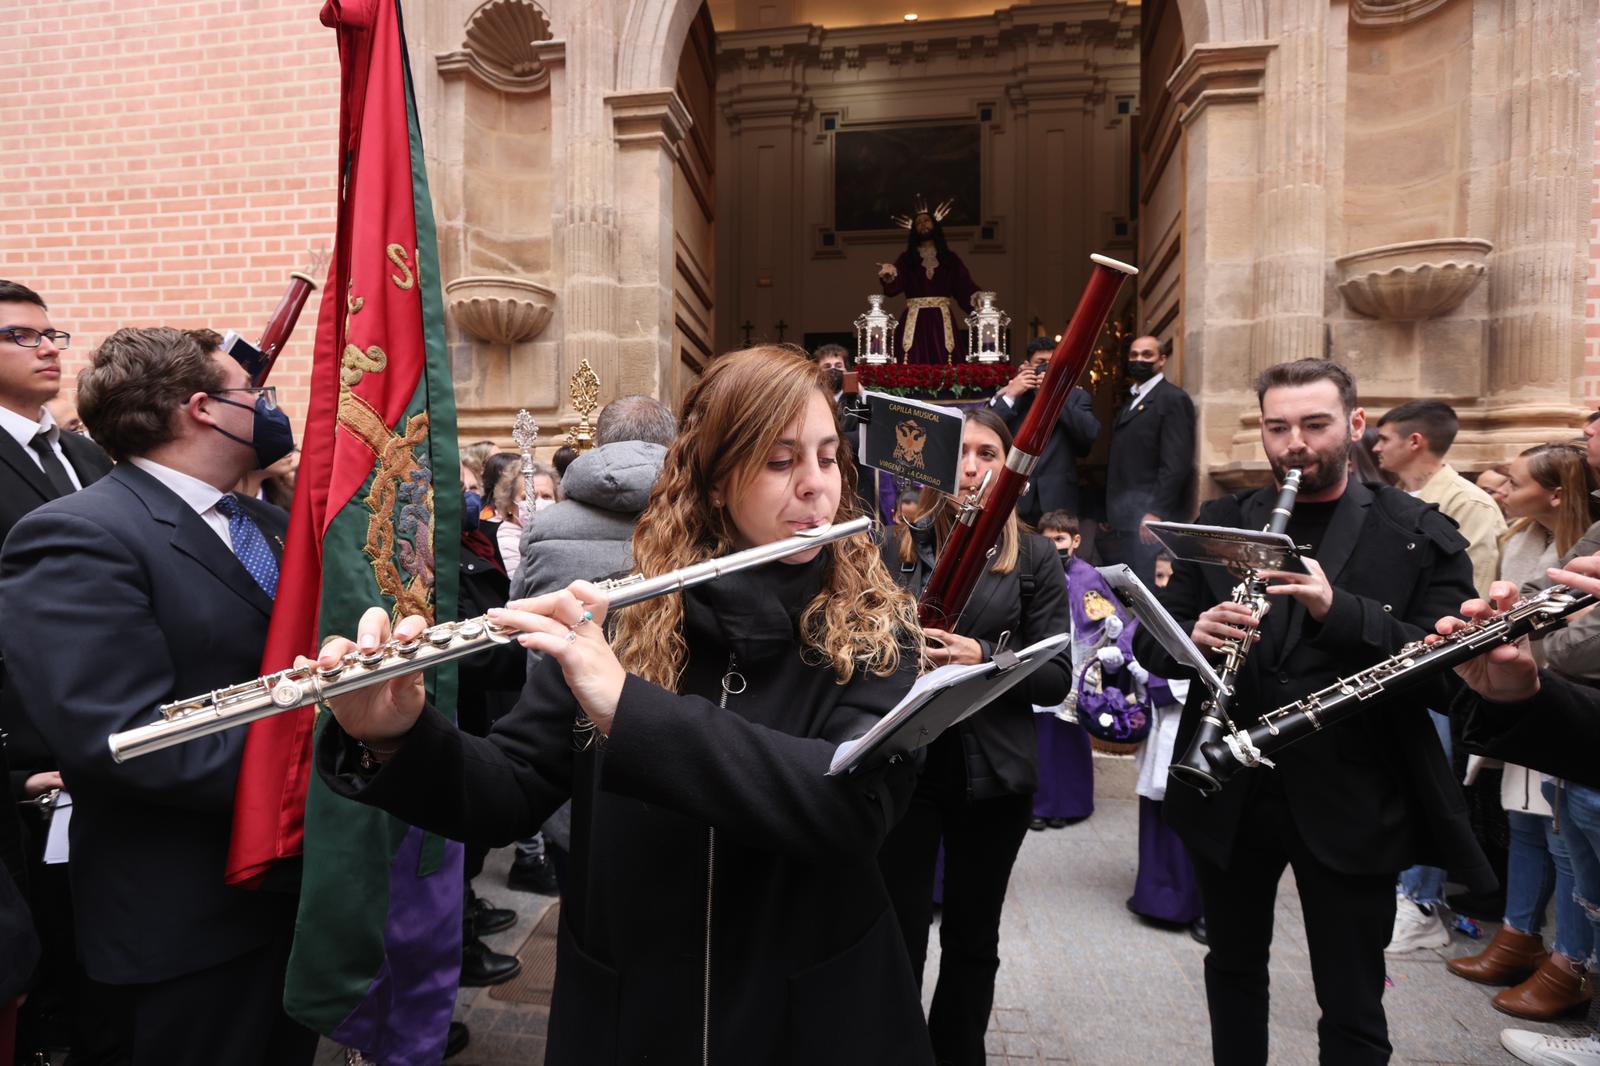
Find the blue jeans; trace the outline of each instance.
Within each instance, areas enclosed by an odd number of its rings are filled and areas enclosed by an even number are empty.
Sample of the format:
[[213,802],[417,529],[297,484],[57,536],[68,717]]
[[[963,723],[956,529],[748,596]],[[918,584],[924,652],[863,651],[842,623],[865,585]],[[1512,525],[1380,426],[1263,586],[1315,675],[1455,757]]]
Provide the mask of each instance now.
[[[1600,791],[1568,782],[1559,789],[1547,782],[1543,786],[1543,793],[1552,806],[1570,864],[1573,882],[1572,901],[1575,905],[1573,919],[1569,924],[1565,911],[1558,909],[1558,935],[1557,950],[1568,956],[1583,961],[1591,972],[1596,971],[1595,945],[1600,942]],[[1574,935],[1567,947],[1561,944],[1567,939],[1563,925],[1571,925]],[[1587,924],[1579,921],[1580,916],[1587,919]]]
[[[1418,865],[1402,871],[1399,878],[1399,889],[1408,899],[1417,904],[1428,906],[1442,903],[1446,871],[1442,868]],[[1429,715],[1437,733],[1447,762],[1451,759],[1452,747],[1448,717],[1430,710]]]
[[[1557,875],[1547,841],[1547,830],[1551,830],[1553,818],[1508,809],[1506,816],[1510,832],[1506,881],[1506,905],[1503,922],[1515,931],[1536,935],[1542,931],[1545,913],[1553,893],[1557,888]],[[1571,896],[1570,865],[1566,891]],[[1563,924],[1558,914],[1558,932]]]

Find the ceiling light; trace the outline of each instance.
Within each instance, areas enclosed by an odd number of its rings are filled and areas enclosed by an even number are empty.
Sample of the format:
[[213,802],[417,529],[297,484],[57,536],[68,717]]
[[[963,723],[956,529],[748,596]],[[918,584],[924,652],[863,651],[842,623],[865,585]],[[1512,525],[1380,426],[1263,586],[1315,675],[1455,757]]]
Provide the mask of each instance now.
[[914,22],[918,20],[918,15],[915,13],[908,13],[903,16],[904,21],[909,22]]

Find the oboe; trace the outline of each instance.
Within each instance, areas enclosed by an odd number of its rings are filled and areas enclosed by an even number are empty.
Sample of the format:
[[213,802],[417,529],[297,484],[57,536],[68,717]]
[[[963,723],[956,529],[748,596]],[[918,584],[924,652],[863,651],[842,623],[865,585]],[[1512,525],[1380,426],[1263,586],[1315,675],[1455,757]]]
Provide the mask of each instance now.
[[[292,667],[251,681],[160,706],[160,720],[109,736],[112,759],[120,762],[412,673],[442,664],[515,639],[517,631],[480,617],[432,625],[413,641],[391,640],[369,652],[349,651],[334,667]],[[711,581],[725,575],[771,562],[868,531],[873,523],[869,516],[820,527],[784,539],[647,578],[638,574],[595,584],[606,594],[607,609],[612,610]]]
[[[1204,792],[1215,792],[1222,786],[1209,753],[1212,746],[1226,735],[1235,735],[1239,732],[1229,714],[1234,696],[1237,679],[1263,618],[1270,607],[1265,582],[1252,571],[1234,587],[1230,601],[1248,607],[1258,627],[1247,630],[1244,639],[1230,641],[1223,647],[1224,663],[1220,675],[1222,686],[1209,697],[1202,710],[1202,716],[1196,732],[1183,756],[1169,766],[1169,775]],[[1302,478],[1302,470],[1295,468],[1288,471],[1266,527],[1267,532],[1284,533],[1290,520]]]
[[1281,749],[1358,712],[1368,701],[1404,690],[1498,646],[1564,626],[1569,616],[1597,602],[1595,597],[1558,584],[1491,619],[1467,625],[1430,644],[1419,640],[1406,645],[1395,655],[1268,714],[1247,731],[1233,731],[1205,744],[1205,755],[1218,782],[1227,780],[1238,768],[1271,765],[1270,757]]

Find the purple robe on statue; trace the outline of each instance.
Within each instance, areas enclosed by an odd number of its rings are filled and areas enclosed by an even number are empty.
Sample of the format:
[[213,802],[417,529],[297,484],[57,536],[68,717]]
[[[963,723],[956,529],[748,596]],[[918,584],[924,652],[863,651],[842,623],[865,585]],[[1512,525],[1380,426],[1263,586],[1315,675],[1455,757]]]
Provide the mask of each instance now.
[[[936,265],[930,278],[922,251],[907,249],[895,261],[896,278],[881,282],[885,295],[905,294],[908,302],[896,330],[894,358],[912,364],[944,364],[964,360],[967,351],[965,321],[972,308],[972,297],[979,289],[962,260],[951,250],[936,254]],[[912,330],[907,341],[908,324]]]

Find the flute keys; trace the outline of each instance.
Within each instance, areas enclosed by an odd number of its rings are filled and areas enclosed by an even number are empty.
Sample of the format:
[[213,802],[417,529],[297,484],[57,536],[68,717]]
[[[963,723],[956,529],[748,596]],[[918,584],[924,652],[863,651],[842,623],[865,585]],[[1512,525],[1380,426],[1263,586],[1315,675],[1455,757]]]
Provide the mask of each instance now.
[[408,659],[414,657],[423,644],[420,637],[407,640],[398,640],[391,642],[391,650],[398,656]]
[[444,648],[449,646],[454,639],[455,631],[453,626],[446,624],[431,626],[423,633],[423,638],[436,648]]
[[308,702],[303,686],[288,678],[281,678],[272,687],[270,691],[270,698],[275,706],[285,709],[292,709],[303,705]]
[[474,640],[482,636],[486,630],[481,622],[474,620],[469,620],[460,624],[456,630],[456,635],[465,640]]

